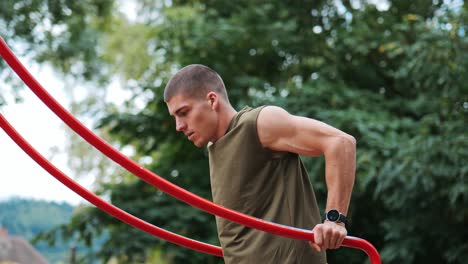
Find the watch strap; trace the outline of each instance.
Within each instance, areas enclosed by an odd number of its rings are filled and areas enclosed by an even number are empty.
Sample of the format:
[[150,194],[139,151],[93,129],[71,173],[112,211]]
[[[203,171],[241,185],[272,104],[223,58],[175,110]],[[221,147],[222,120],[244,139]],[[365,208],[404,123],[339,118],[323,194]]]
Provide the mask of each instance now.
[[[336,209],[332,209],[325,213],[325,220],[332,222],[340,223],[344,223],[346,228],[348,225],[348,221],[347,217],[337,210]],[[336,220],[330,219],[329,215],[328,215],[329,213],[334,214],[335,214],[334,218],[336,218]],[[336,217],[336,214],[338,214],[338,217]]]

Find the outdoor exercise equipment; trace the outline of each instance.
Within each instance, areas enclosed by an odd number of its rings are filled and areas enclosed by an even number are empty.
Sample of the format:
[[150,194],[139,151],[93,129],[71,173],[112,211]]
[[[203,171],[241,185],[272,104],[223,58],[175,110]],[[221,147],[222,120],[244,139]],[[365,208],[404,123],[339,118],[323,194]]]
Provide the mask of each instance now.
[[[314,241],[314,235],[312,231],[283,225],[266,221],[225,208],[185,190],[173,184],[141,166],[118,151],[87,128],[52,97],[27,70],[9,48],[0,36],[0,54],[9,65],[23,81],[38,97],[50,109],[64,122],[79,135],[98,150],[133,174],[155,187],[179,200],[198,208],[204,211],[243,225],[252,228],[278,235],[301,240]],[[104,201],[79,185],[75,186],[75,182],[56,168],[29,145],[13,128],[4,117],[0,115],[0,125],[15,142],[29,155],[45,169],[69,188],[102,210],[123,221],[144,231],[169,241],[173,243],[206,253],[221,256],[223,252],[220,248],[177,235],[147,223],[135,217]],[[372,244],[365,240],[357,237],[347,236],[342,243],[343,246],[363,250],[369,257],[372,264],[380,264],[381,260],[378,252]]]
[[75,181],[57,168],[28,143],[14,128],[1,113],[0,116],[0,126],[15,143],[37,163],[59,181],[67,187],[91,203],[105,212],[126,223],[145,232],[163,239],[175,244],[179,245],[205,253],[218,256],[222,256],[222,249],[219,247],[193,240],[177,234],[167,231],[138,218],[123,210],[109,203],[80,185]]

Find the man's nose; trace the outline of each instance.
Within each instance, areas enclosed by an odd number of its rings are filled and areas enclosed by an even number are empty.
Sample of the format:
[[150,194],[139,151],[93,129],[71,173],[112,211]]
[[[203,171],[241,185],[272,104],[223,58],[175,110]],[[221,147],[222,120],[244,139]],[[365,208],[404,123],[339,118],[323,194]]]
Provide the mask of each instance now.
[[186,123],[180,120],[176,120],[176,131],[181,132],[185,130],[186,128]]

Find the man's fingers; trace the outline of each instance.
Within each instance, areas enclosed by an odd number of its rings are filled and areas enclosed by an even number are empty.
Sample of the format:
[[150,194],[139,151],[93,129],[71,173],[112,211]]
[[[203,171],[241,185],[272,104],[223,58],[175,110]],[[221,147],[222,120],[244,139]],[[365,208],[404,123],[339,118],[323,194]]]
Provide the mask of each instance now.
[[337,248],[341,246],[346,236],[346,234],[343,234],[345,235],[341,235],[338,239],[337,241],[336,248]]
[[326,250],[326,249],[330,248],[332,244],[330,243],[332,242],[331,240],[333,237],[333,229],[329,227],[325,226],[324,225],[323,235],[323,239],[322,248]]
[[[335,249],[340,247],[347,234],[346,228],[336,223],[325,222],[324,224],[317,224],[313,230],[315,237],[315,244],[322,250]],[[311,243],[311,247],[315,247]]]
[[345,229],[341,231],[338,238],[337,243],[337,247],[340,247],[342,244],[347,234],[347,230],[344,228]]
[[330,233],[326,233],[330,235],[326,237],[323,239],[329,241],[329,247],[327,248],[334,249],[339,248],[347,234],[346,228],[340,225],[333,224],[335,225],[329,225],[328,227],[331,231]]
[[342,226],[338,225],[335,223],[327,223],[323,224],[317,224],[313,230],[314,235],[314,242],[309,242],[310,246],[318,251],[330,249],[335,249],[340,247],[347,234],[346,229]]
[[340,232],[338,230],[334,229],[330,229],[329,235],[328,240],[329,238],[329,247],[327,247],[331,249],[335,249],[339,246],[337,244],[340,234]]
[[312,230],[314,234],[314,243],[311,243],[311,246],[315,248],[320,252],[322,250],[323,246],[323,225],[321,224],[318,225],[317,224],[313,230]]
[[309,243],[310,247],[314,249],[319,252],[321,252],[321,250],[320,246],[319,246],[316,244],[309,241]]

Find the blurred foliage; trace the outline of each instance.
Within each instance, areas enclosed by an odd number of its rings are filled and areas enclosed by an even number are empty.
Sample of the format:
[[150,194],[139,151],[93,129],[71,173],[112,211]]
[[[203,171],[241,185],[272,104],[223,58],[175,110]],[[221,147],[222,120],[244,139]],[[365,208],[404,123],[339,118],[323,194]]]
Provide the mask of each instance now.
[[[192,62],[206,64],[218,71],[224,79],[234,106],[272,104],[283,106],[292,113],[319,119],[353,135],[358,141],[357,178],[350,209],[351,226],[348,233],[367,239],[380,250],[384,263],[460,263],[468,257],[467,230],[464,225],[467,221],[468,184],[467,179],[468,142],[466,129],[468,109],[468,42],[467,29],[468,7],[464,1],[408,1],[404,0],[380,1],[378,5],[363,1],[163,1],[147,0],[136,2],[138,16],[132,21],[119,11],[117,4],[109,4],[99,12],[100,1],[80,1],[78,5],[86,10],[84,18],[71,14],[56,23],[70,23],[75,20],[83,20],[80,28],[64,27],[60,35],[50,35],[50,41],[70,52],[55,57],[55,45],[47,45],[39,59],[51,62],[67,73],[96,82],[98,88],[105,77],[120,76],[124,85],[134,96],[121,107],[112,107],[100,121],[100,127],[122,146],[131,146],[135,153],[134,159],[178,185],[210,200],[209,177],[206,150],[193,147],[183,136],[177,134],[162,98],[162,92],[166,82],[177,69]],[[99,181],[98,192],[123,209],[163,228],[209,243],[217,243],[213,217],[181,203],[127,174],[121,174],[112,181]],[[106,230],[109,236],[100,252],[102,259],[118,258],[125,263],[138,263],[149,259],[156,249],[162,249],[169,263],[221,263],[220,259],[172,245],[129,227],[91,207],[76,214],[71,222],[60,229],[91,243],[93,237]],[[304,158],[322,208],[326,197],[323,158]],[[357,250],[341,249],[329,252],[329,263],[364,263],[367,256]],[[80,47],[80,37],[70,38],[71,35],[84,37],[86,45]],[[69,14],[64,5],[59,13]],[[37,43],[24,35],[26,42]]]
[[[0,36],[7,42],[17,55],[43,63],[49,63],[56,69],[71,76],[85,80],[92,80],[101,84],[105,82],[104,76],[106,72],[97,48],[101,34],[111,22],[111,13],[114,7],[114,0],[85,0],[81,1],[61,0],[1,0],[0,5]],[[8,68],[5,62],[0,60],[0,81],[12,84],[13,90],[8,89],[2,85],[0,89],[0,106],[9,101],[3,94],[13,94],[16,100],[20,100],[18,91],[22,86],[13,75],[12,71]]]
[[57,239],[61,242],[52,247],[43,241],[36,243],[33,240],[39,233],[47,231],[60,224],[64,224],[71,219],[74,207],[66,203],[48,202],[38,200],[15,198],[0,201],[0,228],[5,228],[10,236],[19,236],[33,243],[34,248],[45,258],[52,264],[61,263],[65,263],[68,259],[69,253],[69,249],[76,241],[64,241]]

